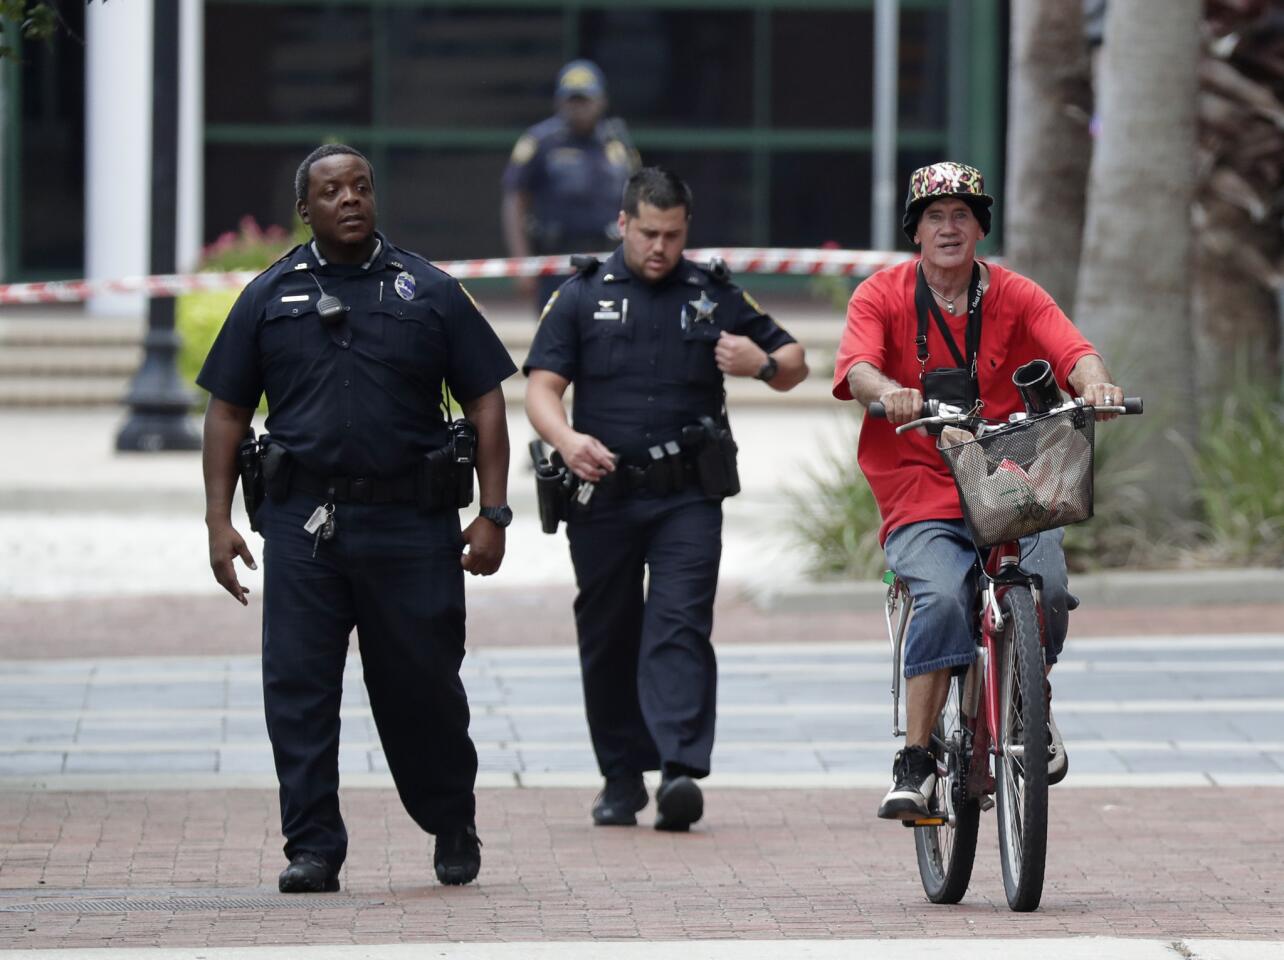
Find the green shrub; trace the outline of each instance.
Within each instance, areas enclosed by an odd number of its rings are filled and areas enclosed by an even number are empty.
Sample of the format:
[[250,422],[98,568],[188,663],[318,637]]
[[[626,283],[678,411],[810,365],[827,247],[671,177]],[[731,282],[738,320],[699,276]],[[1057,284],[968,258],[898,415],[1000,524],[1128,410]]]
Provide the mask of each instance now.
[[178,357],[179,373],[189,384],[193,384],[209,350],[240,291],[228,290],[185,294],[178,298],[176,306],[176,325],[181,338],[181,346]]
[[[241,218],[238,232],[227,232],[203,250],[200,271],[207,272],[263,271],[293,246],[310,238],[310,231],[296,216],[292,234],[279,226],[260,227],[251,216]],[[176,299],[176,327],[182,342],[178,358],[179,373],[192,387],[205,358],[240,291],[227,290],[185,294]],[[205,392],[195,389],[203,406]]]
[[1065,528],[1064,550],[1069,571],[1076,572],[1131,566],[1171,565],[1177,547],[1174,537],[1166,536],[1149,519],[1148,500],[1141,481],[1146,469],[1136,459],[1134,453],[1142,436],[1158,428],[1158,423],[1142,418],[1121,417],[1113,421],[1096,424],[1094,444],[1094,516],[1088,520]]
[[808,489],[801,492],[790,492],[788,496],[794,509],[794,529],[797,540],[809,553],[808,569],[811,574],[822,578],[857,579],[876,577],[884,570],[883,552],[878,539],[881,517],[871,489],[855,463],[856,429],[848,438],[830,446],[824,453],[821,467],[807,470]]
[[1280,434],[1284,424],[1284,406],[1263,388],[1246,383],[1228,396],[1204,418],[1193,463],[1207,546],[1214,559],[1229,563],[1261,563],[1275,565],[1284,562],[1284,455]]

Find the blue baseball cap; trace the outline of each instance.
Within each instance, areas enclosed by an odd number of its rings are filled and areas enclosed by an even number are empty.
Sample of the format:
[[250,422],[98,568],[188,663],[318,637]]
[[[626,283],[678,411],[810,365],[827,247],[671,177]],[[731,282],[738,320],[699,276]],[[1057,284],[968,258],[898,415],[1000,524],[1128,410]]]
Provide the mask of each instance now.
[[578,59],[565,64],[558,73],[555,95],[556,99],[561,100],[574,96],[591,97],[602,97],[606,94],[605,80],[601,70],[595,63],[586,59]]

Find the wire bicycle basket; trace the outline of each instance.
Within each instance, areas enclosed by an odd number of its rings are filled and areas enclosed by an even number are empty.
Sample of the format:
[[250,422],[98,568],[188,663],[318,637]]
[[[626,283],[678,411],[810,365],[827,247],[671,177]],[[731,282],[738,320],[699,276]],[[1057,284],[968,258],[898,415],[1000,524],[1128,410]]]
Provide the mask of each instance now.
[[938,448],[953,475],[963,509],[965,522],[977,546],[984,548],[1085,520],[1093,515],[1093,476],[1094,416],[1091,408],[1076,408],[1007,425],[998,430],[961,443],[949,444],[942,439]]

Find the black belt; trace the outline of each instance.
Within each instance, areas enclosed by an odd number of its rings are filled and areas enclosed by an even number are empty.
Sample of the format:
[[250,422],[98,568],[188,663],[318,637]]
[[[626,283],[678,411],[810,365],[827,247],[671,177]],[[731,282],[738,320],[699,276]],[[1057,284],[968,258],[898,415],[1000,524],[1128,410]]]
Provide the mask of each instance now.
[[300,491],[335,502],[350,502],[374,504],[411,503],[416,502],[416,479],[413,474],[394,478],[364,477],[327,477],[304,470],[297,461],[292,465],[290,482],[291,490]]

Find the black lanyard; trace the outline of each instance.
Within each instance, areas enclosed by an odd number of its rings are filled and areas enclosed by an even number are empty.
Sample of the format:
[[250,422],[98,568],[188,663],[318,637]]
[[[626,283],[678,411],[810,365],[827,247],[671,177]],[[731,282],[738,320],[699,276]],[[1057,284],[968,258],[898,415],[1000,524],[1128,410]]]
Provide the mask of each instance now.
[[968,317],[965,337],[966,359],[960,351],[927,284],[921,262],[917,266],[915,301],[918,318],[917,335],[915,340],[921,376],[930,357],[927,347],[928,316],[930,311],[947,346],[959,367],[965,367],[974,382],[977,378],[976,362],[982,321],[982,315],[979,265],[974,263],[968,294]]

